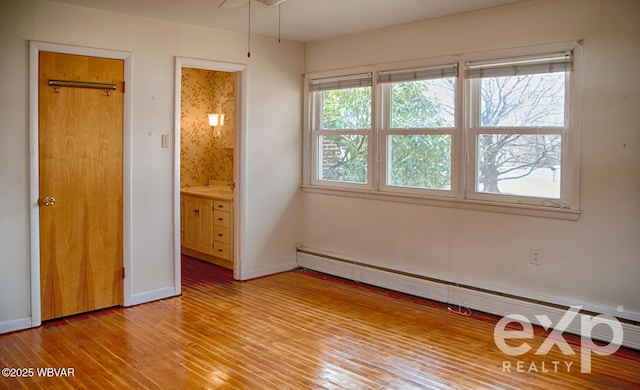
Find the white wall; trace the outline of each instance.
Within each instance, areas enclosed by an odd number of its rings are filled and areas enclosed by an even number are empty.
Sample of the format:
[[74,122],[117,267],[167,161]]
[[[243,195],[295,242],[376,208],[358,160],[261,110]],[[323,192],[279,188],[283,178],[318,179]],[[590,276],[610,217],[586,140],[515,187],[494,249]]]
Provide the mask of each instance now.
[[252,37],[252,58],[247,60],[246,35],[124,16],[38,0],[3,0],[0,5],[0,190],[0,333],[30,316],[29,223],[28,40],[133,52],[132,117],[132,231],[133,295],[139,295],[173,286],[174,278],[172,194],[173,178],[173,149],[161,149],[160,134],[173,133],[174,61],[175,56],[248,64],[248,98],[246,148],[243,166],[246,199],[241,245],[243,275],[250,277],[295,266],[296,233],[299,229],[299,212],[301,93],[301,74],[303,67],[303,45],[284,41],[279,44],[273,39]]
[[[583,39],[585,64],[582,142],[582,216],[577,222],[466,210],[306,193],[303,197],[303,244],[308,247],[332,252],[382,266],[466,281],[472,285],[519,292],[526,296],[548,297],[552,301],[585,304],[615,313],[618,305],[624,306],[624,316],[640,319],[640,150],[640,78],[636,76],[640,57],[640,3],[636,0],[621,1],[577,0],[536,0],[519,4],[307,44],[305,48],[305,73],[366,65]],[[529,263],[530,247],[544,251],[544,265],[536,266]]]

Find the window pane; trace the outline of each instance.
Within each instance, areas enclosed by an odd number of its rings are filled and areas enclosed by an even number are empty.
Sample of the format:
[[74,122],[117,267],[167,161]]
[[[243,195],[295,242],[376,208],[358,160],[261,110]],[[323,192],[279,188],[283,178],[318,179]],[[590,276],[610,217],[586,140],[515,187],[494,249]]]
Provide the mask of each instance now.
[[510,126],[515,127],[549,127],[554,126],[563,127],[565,118],[565,73],[553,73],[481,78],[481,103],[480,122],[481,126],[496,127]]
[[403,128],[430,128],[455,127],[454,109],[455,105],[455,78],[445,78],[416,81],[393,83],[391,87],[391,127],[396,129]]
[[321,129],[371,129],[371,87],[360,87],[345,89],[322,91],[322,118]]
[[440,190],[451,190],[451,135],[419,135],[389,135],[389,166],[388,179],[389,185]]
[[320,163],[320,180],[328,180],[344,182],[363,183],[367,183],[367,161],[368,137],[365,135],[331,135],[329,136],[319,136],[319,143],[321,160]]
[[511,134],[485,134],[477,136],[477,155],[476,190],[480,192],[550,198],[560,198],[561,135],[533,135]]

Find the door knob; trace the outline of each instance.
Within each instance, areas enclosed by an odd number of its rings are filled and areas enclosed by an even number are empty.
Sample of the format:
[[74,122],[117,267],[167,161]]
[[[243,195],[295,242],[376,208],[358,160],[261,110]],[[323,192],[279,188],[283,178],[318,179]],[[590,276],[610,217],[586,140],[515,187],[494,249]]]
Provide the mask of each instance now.
[[56,200],[53,196],[48,196],[44,198],[43,201],[44,206],[52,206],[55,204]]

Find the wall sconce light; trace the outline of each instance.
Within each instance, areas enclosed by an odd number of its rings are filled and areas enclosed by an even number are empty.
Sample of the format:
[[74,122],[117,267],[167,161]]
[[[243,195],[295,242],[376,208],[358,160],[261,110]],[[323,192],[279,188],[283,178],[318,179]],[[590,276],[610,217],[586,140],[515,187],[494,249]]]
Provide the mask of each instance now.
[[220,125],[220,126],[224,125],[224,120],[225,114],[214,113],[212,114],[208,114],[209,122],[210,125],[214,127]]
[[215,113],[211,114],[208,114],[209,121],[209,125],[213,127],[214,128],[213,132],[213,136],[216,137],[220,136],[220,129],[224,124],[224,120],[225,114]]

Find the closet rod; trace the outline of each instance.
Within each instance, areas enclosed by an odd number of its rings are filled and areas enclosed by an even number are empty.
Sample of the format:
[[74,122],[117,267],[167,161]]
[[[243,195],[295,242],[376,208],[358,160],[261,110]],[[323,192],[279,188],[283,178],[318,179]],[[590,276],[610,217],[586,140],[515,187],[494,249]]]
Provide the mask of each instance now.
[[88,88],[89,89],[111,90],[114,91],[116,90],[116,84],[110,83],[103,83],[91,82],[77,81],[55,80],[49,80],[47,85],[54,87]]

